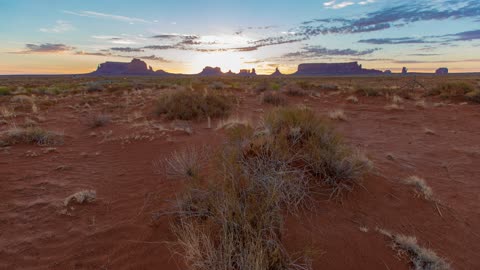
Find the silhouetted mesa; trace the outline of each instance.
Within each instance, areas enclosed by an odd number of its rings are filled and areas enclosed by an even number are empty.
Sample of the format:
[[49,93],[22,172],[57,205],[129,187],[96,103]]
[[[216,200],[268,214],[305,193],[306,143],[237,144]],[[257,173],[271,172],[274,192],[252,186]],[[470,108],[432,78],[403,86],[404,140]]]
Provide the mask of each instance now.
[[204,68],[198,75],[203,76],[220,76],[224,74],[221,70],[221,68],[219,67],[212,67],[208,66]]
[[243,76],[256,76],[257,74],[256,75],[256,70],[254,69],[251,70],[247,69],[241,69],[239,73],[238,74],[238,75]]
[[378,74],[382,74],[383,72],[379,70],[369,69],[363,69],[361,64],[360,66],[357,62],[351,62],[347,63],[313,63],[301,64],[298,66],[298,70],[294,75],[314,76],[317,75],[361,75]]
[[106,62],[99,65],[96,71],[91,74],[95,75],[154,75],[155,73],[151,67],[147,67],[147,64],[143,61],[139,59],[133,59],[130,63],[120,62]]
[[449,72],[448,68],[440,68],[436,70],[435,74],[438,75],[445,75],[449,73]]

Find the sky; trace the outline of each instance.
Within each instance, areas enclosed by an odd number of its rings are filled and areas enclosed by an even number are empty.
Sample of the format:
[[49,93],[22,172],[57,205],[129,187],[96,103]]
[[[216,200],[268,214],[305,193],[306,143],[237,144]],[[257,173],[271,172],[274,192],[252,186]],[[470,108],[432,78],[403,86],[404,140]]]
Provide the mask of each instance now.
[[206,66],[219,66],[223,71],[255,68],[258,74],[270,74],[278,67],[283,73],[294,73],[299,63],[340,62],[358,61],[364,67],[399,72],[404,65],[409,71],[431,72],[440,67],[448,67],[451,72],[480,72],[480,0],[299,0],[295,1],[277,0],[239,0],[231,1],[209,0],[166,0],[158,1],[136,0],[84,0],[80,1],[60,0],[0,0],[0,74],[76,74],[94,71],[99,64],[106,61],[128,62],[133,58],[140,58],[156,70],[161,69],[169,72],[193,74],[198,73]]

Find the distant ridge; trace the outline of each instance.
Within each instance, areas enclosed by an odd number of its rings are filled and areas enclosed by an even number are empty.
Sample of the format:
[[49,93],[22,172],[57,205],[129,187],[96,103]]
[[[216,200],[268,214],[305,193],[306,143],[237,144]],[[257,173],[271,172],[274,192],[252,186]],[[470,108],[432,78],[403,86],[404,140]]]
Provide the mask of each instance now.
[[[155,71],[142,60],[134,58],[131,62],[114,62],[108,61],[98,65],[97,70],[84,75],[106,76],[125,75],[148,76],[199,76],[246,76],[248,77],[257,76],[255,69],[243,69],[238,73],[233,73],[230,69],[227,73],[222,72],[221,68],[208,66],[203,69],[200,73],[191,75],[187,74],[177,74],[169,73],[163,70],[159,70]],[[278,67],[270,76],[339,76],[362,75],[390,75],[395,74],[388,70],[384,71],[373,69],[366,69],[356,62],[348,62],[344,63],[307,63],[299,64],[296,72],[292,74],[286,75],[282,74]],[[447,68],[441,67],[433,73],[422,73],[406,72],[406,67],[403,75],[434,75],[432,74],[444,75],[449,74]],[[453,73],[456,74],[480,74],[480,73]]]

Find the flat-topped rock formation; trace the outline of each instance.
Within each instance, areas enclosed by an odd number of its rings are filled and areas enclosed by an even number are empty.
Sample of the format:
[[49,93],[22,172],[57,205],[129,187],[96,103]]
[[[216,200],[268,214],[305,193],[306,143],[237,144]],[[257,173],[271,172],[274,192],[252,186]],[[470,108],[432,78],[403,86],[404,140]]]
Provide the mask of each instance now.
[[130,63],[122,62],[106,62],[99,65],[96,71],[93,72],[92,75],[154,75],[155,73],[152,68],[147,66],[145,62],[139,59],[133,59]]
[[449,73],[449,72],[448,68],[442,67],[444,68],[438,68],[435,73],[437,75],[445,75]]
[[203,76],[220,76],[225,74],[222,72],[220,67],[212,67],[208,66],[204,68],[198,75]]
[[300,64],[297,71],[294,75],[312,76],[319,75],[361,75],[378,74],[382,74],[382,71],[378,70],[370,69],[365,69],[360,65],[356,62],[351,62],[347,63],[312,63]]

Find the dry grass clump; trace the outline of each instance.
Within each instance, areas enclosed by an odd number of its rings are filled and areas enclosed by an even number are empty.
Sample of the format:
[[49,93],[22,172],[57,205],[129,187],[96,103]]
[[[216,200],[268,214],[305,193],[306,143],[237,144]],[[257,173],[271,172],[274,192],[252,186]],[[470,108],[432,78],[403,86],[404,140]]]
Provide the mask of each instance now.
[[416,101],[415,104],[416,107],[424,109],[428,107],[426,101],[423,99]]
[[404,107],[403,106],[396,103],[392,103],[392,104],[387,105],[384,107],[386,110],[399,111],[404,110]]
[[443,83],[439,85],[428,93],[431,95],[439,95],[444,98],[461,97],[470,92],[474,91],[474,87],[470,84],[465,82],[450,82],[446,83]]
[[411,236],[407,236],[400,234],[393,234],[385,230],[381,229],[377,229],[379,232],[388,237],[392,240],[392,249],[399,251],[400,254],[407,255],[411,261],[413,270],[448,270],[452,269],[449,263],[442,258],[437,255],[434,251],[420,246],[417,242],[416,237]]
[[352,96],[348,96],[346,100],[348,102],[353,103],[355,104],[359,102],[358,98],[356,96],[350,95]]
[[480,89],[478,89],[467,93],[465,96],[466,99],[471,101],[473,102],[480,103]]
[[208,117],[221,117],[228,116],[233,105],[233,101],[231,97],[217,93],[210,93],[202,94],[194,91],[184,90],[176,92],[162,95],[158,100],[156,106],[156,113],[159,115],[165,115],[169,119],[191,120],[198,119],[205,119]]
[[68,206],[72,204],[73,203],[83,204],[84,203],[91,202],[95,201],[96,197],[96,191],[94,190],[85,190],[74,193],[66,198],[65,198],[64,202],[64,206]]
[[0,134],[0,146],[4,146],[17,144],[21,143],[32,144],[37,144],[43,146],[54,145],[58,145],[63,143],[63,135],[52,131],[45,130],[39,127],[34,127],[20,128],[14,127]]
[[278,93],[272,92],[267,92],[263,94],[262,102],[266,104],[270,104],[276,106],[283,106],[287,104],[287,99],[283,96]]
[[330,111],[328,114],[329,118],[333,120],[347,121],[347,117],[344,112],[344,111],[340,109],[335,109],[337,110]]
[[253,154],[268,154],[269,159],[290,165],[292,169],[301,170],[312,183],[320,184],[329,188],[331,198],[338,198],[345,191],[351,191],[359,182],[365,172],[371,168],[371,163],[367,158],[353,150],[344,143],[342,138],[336,133],[326,120],[315,115],[313,111],[306,109],[285,108],[275,110],[265,116],[263,130],[248,140],[250,145],[246,152]]
[[111,122],[111,118],[109,115],[105,114],[97,114],[92,116],[91,116],[88,123],[91,128],[95,128],[102,127],[107,125]]
[[298,96],[298,97],[307,95],[307,91],[306,91],[296,84],[287,84],[283,90],[284,93],[289,96]]
[[432,187],[429,187],[425,180],[417,176],[411,176],[404,180],[405,184],[409,185],[414,186],[416,192],[418,196],[422,196],[423,198],[428,200],[432,200],[433,196],[433,192],[431,188]]
[[384,94],[384,90],[382,89],[374,88],[366,86],[360,86],[362,87],[358,87],[355,92],[360,95],[370,97],[378,96],[382,96]]
[[397,95],[393,95],[392,98],[392,102],[395,104],[400,104],[404,102],[404,99],[401,97]]
[[256,129],[249,126],[235,126],[228,130],[229,141],[212,161],[213,172],[208,176],[201,176],[198,172],[200,168],[191,169],[201,163],[194,152],[184,152],[169,160],[176,175],[185,180],[186,190],[178,197],[175,212],[177,217],[171,228],[177,236],[176,251],[183,255],[188,266],[192,269],[207,270],[214,269],[252,269],[256,270],[273,269],[312,269],[308,264],[290,257],[281,243],[284,211],[294,214],[310,205],[312,198],[312,188],[323,186],[328,186],[332,198],[338,196],[345,190],[350,190],[356,185],[370,163],[347,147],[324,119],[318,117],[310,110],[285,108],[276,110],[266,115],[262,125]]
[[168,157],[162,162],[155,162],[154,165],[158,171],[163,167],[164,167],[168,178],[173,179],[196,179],[200,177],[201,170],[203,169],[206,163],[207,157],[208,157],[204,148],[188,147],[181,151],[175,151]]

